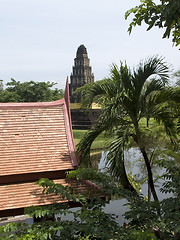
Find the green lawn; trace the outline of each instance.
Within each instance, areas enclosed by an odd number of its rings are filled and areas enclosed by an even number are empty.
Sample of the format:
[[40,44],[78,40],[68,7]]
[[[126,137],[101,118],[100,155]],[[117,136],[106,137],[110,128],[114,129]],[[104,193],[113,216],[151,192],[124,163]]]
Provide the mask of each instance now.
[[81,103],[70,103],[70,109],[80,109],[81,107]]
[[[101,135],[97,137],[95,141],[93,142],[91,150],[92,148],[92,150],[95,149],[93,150],[99,149],[106,148],[108,140],[108,138],[104,136],[104,133],[101,134]],[[77,145],[81,139],[88,130],[75,130],[74,128],[73,133],[75,144],[76,145]],[[156,125],[154,120],[151,119],[149,122],[149,129],[154,128],[155,128]],[[140,123],[141,127],[146,128],[146,119],[142,119]],[[133,143],[134,145],[134,142]]]
[[[169,141],[164,133],[164,128],[163,126],[158,124],[152,119],[150,119],[149,124],[149,128],[147,128],[147,122],[145,118],[143,120],[142,118],[139,124],[140,124],[142,132],[143,131],[145,131],[146,141],[150,142],[154,140],[162,142],[167,141]],[[104,136],[104,133],[101,134],[101,135],[96,138],[92,145],[92,149],[97,150],[95,149],[99,149],[106,148],[108,144],[107,144],[110,139],[111,141],[111,139]],[[74,139],[75,141],[75,145],[77,145],[81,139],[88,130],[73,130]],[[134,146],[134,142],[133,139],[131,139],[132,141],[129,142],[130,146]],[[154,135],[153,133],[154,131]]]
[[[92,145],[92,149],[98,149],[105,148],[108,140],[104,135],[103,132],[101,135],[97,137],[95,141],[94,141]],[[88,130],[75,130],[74,128],[73,133],[75,144],[76,145],[77,145],[81,139],[87,131]]]

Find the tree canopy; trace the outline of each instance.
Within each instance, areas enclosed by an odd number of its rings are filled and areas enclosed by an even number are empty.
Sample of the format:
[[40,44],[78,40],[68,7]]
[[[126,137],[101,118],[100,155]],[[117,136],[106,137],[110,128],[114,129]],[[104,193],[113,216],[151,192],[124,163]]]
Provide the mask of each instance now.
[[26,82],[21,83],[20,81],[16,81],[15,79],[11,78],[11,81],[6,84],[7,88],[3,89],[3,83],[1,80],[0,93],[0,102],[34,102],[53,101],[58,100],[62,98],[63,98],[63,94],[64,94],[62,89],[54,88],[56,89],[50,89],[56,85],[56,83],[52,82],[36,82],[32,81]]
[[129,16],[129,15],[133,14],[133,18],[132,21],[129,26],[128,31],[130,34],[131,32],[133,27],[137,25],[139,25],[140,26],[144,21],[148,26],[147,30],[149,30],[153,27],[156,26],[160,28],[164,28],[165,30],[164,35],[163,33],[163,38],[169,38],[172,33],[173,39],[172,38],[173,43],[177,46],[180,45],[180,1],[178,0],[159,0],[159,4],[156,4],[154,0],[140,0],[141,4],[140,5],[133,8],[132,8],[126,12],[125,16],[126,20]]
[[176,71],[174,74],[175,79],[176,77],[176,84],[179,88],[180,86],[180,70]]
[[[37,184],[43,188],[43,194],[50,194],[54,193],[70,201],[73,199],[76,203],[82,202],[82,207],[75,212],[68,209],[68,205],[62,205],[55,203],[51,205],[41,206],[33,206],[25,209],[25,214],[33,217],[42,219],[47,216],[49,220],[45,221],[36,222],[31,225],[21,222],[10,223],[0,228],[0,239],[5,240],[52,240],[156,240],[160,239],[169,240],[176,240],[180,239],[180,214],[179,210],[180,204],[180,192],[179,177],[180,169],[170,162],[163,166],[167,169],[164,175],[165,182],[162,187],[161,192],[168,192],[173,193],[172,197],[167,198],[160,202],[161,218],[156,214],[156,205],[152,202],[148,202],[141,196],[133,196],[129,191],[125,191],[112,181],[112,178],[104,173],[100,173],[91,169],[79,169],[68,173],[68,177],[75,178],[81,180],[89,180],[99,186],[98,195],[91,194],[91,197],[88,201],[86,195],[79,194],[73,189],[67,186],[65,187],[48,179],[40,179]],[[121,226],[116,222],[115,216],[104,212],[103,208],[105,204],[104,200],[99,198],[99,194],[111,194],[117,196],[126,198],[129,206],[125,213],[125,217],[129,223]],[[64,220],[59,217],[54,222],[54,216],[68,215],[73,216],[73,220]]]
[[124,152],[129,141],[132,139],[138,147],[144,159],[148,175],[148,179],[152,194],[155,201],[159,201],[154,186],[151,165],[151,153],[148,153],[147,144],[145,140],[145,131],[150,132],[150,129],[141,126],[140,121],[145,118],[148,120],[152,118],[156,121],[164,126],[164,131],[170,138],[172,142],[175,141],[176,135],[176,127],[172,110],[168,103],[176,98],[176,91],[167,87],[169,68],[162,58],[154,56],[142,62],[132,71],[128,68],[126,64],[121,63],[120,67],[113,65],[110,71],[110,77],[106,79],[90,84],[83,93],[83,101],[86,106],[90,105],[98,96],[102,105],[102,113],[100,117],[99,122],[95,125],[91,129],[80,142],[77,151],[81,153],[82,160],[87,161],[91,146],[93,142],[100,133],[111,131],[112,135],[112,140],[109,146],[107,156],[107,163],[112,175],[118,179],[124,188],[128,189],[132,189],[127,177],[124,161]]

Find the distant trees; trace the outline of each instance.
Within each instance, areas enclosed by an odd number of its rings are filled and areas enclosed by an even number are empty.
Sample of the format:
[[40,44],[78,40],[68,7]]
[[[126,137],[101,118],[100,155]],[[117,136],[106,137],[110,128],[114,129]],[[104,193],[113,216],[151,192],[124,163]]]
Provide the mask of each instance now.
[[6,89],[3,89],[3,82],[1,79],[0,92],[0,102],[33,102],[52,101],[57,100],[63,98],[64,93],[62,89],[54,88],[56,89],[50,89],[57,83],[51,82],[36,82],[32,81],[26,82],[21,83],[20,81],[16,81],[15,79],[11,78],[11,81],[6,84]]
[[129,26],[128,31],[130,34],[131,32],[133,27],[137,25],[141,25],[143,21],[148,25],[147,31],[148,29],[149,31],[152,27],[156,26],[160,28],[164,28],[165,30],[164,35],[163,33],[163,38],[169,38],[169,37],[171,33],[173,37],[172,41],[176,46],[180,45],[180,1],[178,0],[159,0],[159,4],[156,4],[154,0],[142,0],[140,5],[135,7],[131,9],[126,12],[125,16],[126,20],[129,16],[129,15],[133,14],[133,18],[132,21]]

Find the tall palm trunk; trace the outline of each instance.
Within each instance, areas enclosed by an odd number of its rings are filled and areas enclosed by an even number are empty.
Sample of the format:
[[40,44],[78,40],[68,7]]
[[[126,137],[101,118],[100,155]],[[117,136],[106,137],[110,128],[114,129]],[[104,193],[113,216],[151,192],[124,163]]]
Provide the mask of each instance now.
[[123,160],[122,166],[120,180],[121,178],[121,183],[124,189],[126,189],[132,191],[134,193],[136,193],[136,191],[133,187],[129,181],[128,177],[127,176],[125,168],[124,162]]
[[134,121],[134,124],[136,135],[133,135],[133,138],[135,142],[136,142],[139,147],[140,150],[143,156],[145,163],[148,175],[148,183],[150,187],[152,195],[153,195],[154,201],[155,201],[159,202],[156,191],[154,185],[153,176],[151,167],[149,157],[148,159],[147,153],[144,146],[143,147],[142,141],[140,135],[141,135],[140,133],[139,126],[137,121]]
[[148,116],[146,119],[146,125],[148,129],[149,127],[149,122],[150,118]]
[[144,147],[140,148],[140,150],[142,154],[145,161],[146,166],[148,174],[148,182],[151,190],[152,196],[153,194],[154,201],[155,201],[159,202],[156,191],[154,185],[153,176],[151,167],[150,162],[147,155],[146,151]]

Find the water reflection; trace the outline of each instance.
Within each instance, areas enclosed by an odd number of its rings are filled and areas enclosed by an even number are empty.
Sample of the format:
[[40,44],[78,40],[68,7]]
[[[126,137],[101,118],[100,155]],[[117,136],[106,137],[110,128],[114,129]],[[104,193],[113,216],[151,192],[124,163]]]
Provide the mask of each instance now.
[[[147,173],[144,161],[140,152],[139,149],[135,148],[131,148],[126,151],[125,152],[125,165],[127,173],[128,173],[132,172],[135,177],[136,180],[140,182],[145,179],[147,178]],[[105,210],[106,213],[110,213],[115,215],[118,223],[121,224],[125,221],[123,214],[127,211],[127,207],[123,206],[126,202],[127,203],[125,199],[114,199],[112,198],[109,204],[106,205]],[[92,151],[91,160],[91,164],[93,168],[100,171],[105,171],[106,169],[107,171],[105,158],[107,153],[103,151],[102,152],[94,153]],[[171,195],[161,193],[159,189],[162,185],[163,181],[161,177],[165,170],[165,169],[161,168],[157,166],[153,166],[153,171],[154,178],[157,178],[155,182],[155,187],[160,201],[161,200],[170,196]],[[148,191],[148,186],[147,181],[143,181],[145,182],[141,185],[141,192],[143,195],[147,195]]]
[[104,167],[100,168],[99,166],[99,162],[100,164],[101,159],[105,159],[102,157],[104,152],[100,151],[98,152],[92,151],[91,154],[90,160],[90,164],[93,169],[98,170],[102,169]]
[[[124,154],[125,161],[125,165],[127,173],[131,173],[132,172],[135,177],[136,180],[140,183],[142,183],[141,188],[141,193],[145,195],[147,195],[148,190],[147,181],[147,173],[145,164],[141,154],[138,148],[131,148],[127,150],[126,150]],[[91,158],[91,164],[92,168],[103,172],[103,171],[107,170],[105,158],[107,153],[103,151],[101,152],[92,153]],[[155,185],[160,200],[164,199],[165,195],[166,194],[162,194],[159,190],[162,185],[163,179],[162,181],[162,176],[165,171],[165,169],[157,166],[153,166],[152,168],[153,174],[155,181]]]

